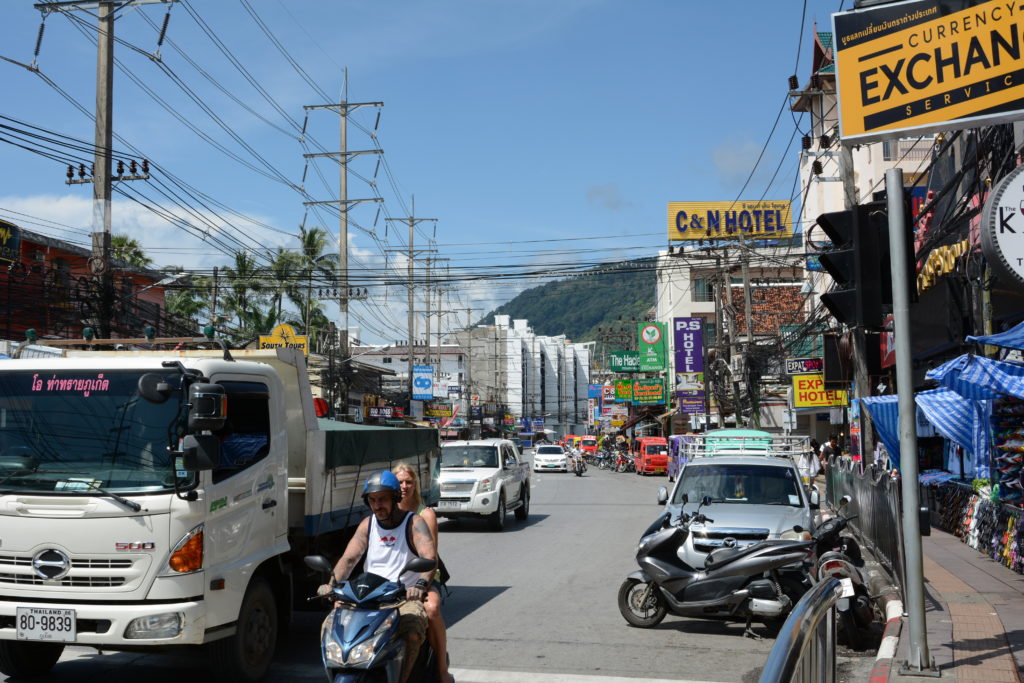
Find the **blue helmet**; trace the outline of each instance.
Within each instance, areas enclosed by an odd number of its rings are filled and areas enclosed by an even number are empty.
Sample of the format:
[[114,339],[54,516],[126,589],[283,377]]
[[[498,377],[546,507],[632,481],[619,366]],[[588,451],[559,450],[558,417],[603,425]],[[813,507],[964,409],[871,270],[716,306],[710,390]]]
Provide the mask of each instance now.
[[371,474],[367,479],[363,488],[363,503],[368,505],[368,494],[376,492],[388,491],[392,492],[394,499],[396,503],[400,501],[402,496],[400,485],[398,480],[395,474],[388,470],[384,470]]

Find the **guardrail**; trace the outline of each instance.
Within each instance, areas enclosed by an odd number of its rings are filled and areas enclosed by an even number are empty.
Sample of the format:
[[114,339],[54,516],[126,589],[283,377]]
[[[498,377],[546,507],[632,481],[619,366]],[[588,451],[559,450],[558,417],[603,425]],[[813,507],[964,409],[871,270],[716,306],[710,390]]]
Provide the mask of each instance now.
[[831,578],[817,584],[800,599],[785,622],[773,646],[760,678],[760,683],[834,683],[836,679],[836,649],[835,604],[842,595],[842,585],[839,579]]
[[905,568],[903,550],[902,500],[899,479],[890,476],[890,470],[883,465],[873,464],[863,471],[851,458],[832,456],[826,468],[826,500],[833,509],[838,508],[838,501],[847,494],[853,499],[851,513],[859,516],[849,523],[861,543],[868,548],[875,557],[896,580],[902,594],[905,586]]

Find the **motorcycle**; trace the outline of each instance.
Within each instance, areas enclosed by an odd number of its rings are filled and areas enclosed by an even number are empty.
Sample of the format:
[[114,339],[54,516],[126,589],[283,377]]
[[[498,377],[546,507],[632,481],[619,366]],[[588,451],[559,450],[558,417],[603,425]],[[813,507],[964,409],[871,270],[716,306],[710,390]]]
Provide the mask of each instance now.
[[[746,619],[745,635],[760,638],[751,629],[752,620],[781,622],[806,590],[806,568],[814,549],[814,540],[770,540],[743,547],[727,546],[715,549],[706,558],[703,570],[689,566],[680,559],[677,552],[689,534],[691,525],[715,522],[700,511],[713,501],[705,495],[692,515],[681,511],[678,524],[672,524],[670,513],[666,513],[650,527],[638,543],[636,559],[641,568],[624,579],[618,593],[618,608],[629,625],[650,629],[660,623],[669,612],[679,616],[719,619]],[[799,579],[787,568],[800,567]],[[689,501],[684,494],[684,508]]]
[[635,463],[628,451],[620,451],[617,456],[615,464],[615,472],[623,473],[635,471]]
[[[839,579],[847,578],[851,580],[854,592],[852,597],[841,598],[836,604],[836,616],[839,631],[849,648],[860,651],[865,646],[862,630],[870,625],[874,619],[874,612],[866,583],[859,569],[863,564],[860,548],[855,539],[841,534],[857,515],[847,517],[840,514],[822,524],[815,533],[817,541],[817,559],[815,577],[818,582],[832,576]],[[848,505],[852,499],[845,495],[840,502],[840,507]]]
[[581,477],[586,470],[586,464],[582,457],[577,455],[573,457],[573,471],[577,477]]
[[[332,587],[332,591],[316,598],[328,599],[341,604],[328,615],[321,631],[321,653],[328,679],[333,683],[383,682],[392,683],[400,680],[406,652],[404,639],[397,637],[400,605],[405,601],[406,588],[403,584],[372,573],[364,573]],[[437,673],[435,654],[424,638],[410,680],[435,681]],[[436,565],[436,561],[415,556],[406,564],[401,573],[431,571]],[[308,556],[303,559],[310,569],[328,574],[333,570],[330,563],[324,556]]]

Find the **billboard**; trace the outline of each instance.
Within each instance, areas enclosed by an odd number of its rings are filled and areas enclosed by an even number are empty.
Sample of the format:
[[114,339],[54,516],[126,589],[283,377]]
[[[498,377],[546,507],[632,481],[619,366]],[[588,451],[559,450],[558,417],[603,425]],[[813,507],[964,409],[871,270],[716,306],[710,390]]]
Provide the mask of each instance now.
[[659,379],[638,379],[633,381],[633,397],[632,401],[634,405],[645,405],[666,404],[666,399],[663,380]]
[[1021,68],[1020,11],[1016,4],[998,0],[914,0],[833,14],[833,42],[837,75],[841,139],[854,143],[994,124],[1020,118],[1024,103],[1024,72]]
[[786,375],[821,374],[823,371],[823,358],[786,358]]
[[639,371],[644,372],[659,372],[666,369],[666,355],[665,324],[657,322],[637,323],[637,346],[639,350]]
[[432,400],[434,397],[433,380],[433,367],[429,365],[417,365],[413,367],[412,398],[415,400]]
[[4,220],[0,220],[0,261],[16,262],[20,261],[21,229],[17,226]]
[[588,398],[600,398],[602,394],[602,385],[598,384],[588,384]]
[[612,372],[640,372],[640,364],[639,351],[609,351],[609,367]]
[[780,239],[792,236],[791,205],[790,200],[764,200],[760,201],[688,202],[668,202],[668,239],[672,241],[703,240]]
[[678,317],[673,319],[673,330],[675,373],[675,392],[681,413],[703,413],[705,386],[704,376],[703,319],[698,317]]
[[847,406],[847,392],[838,390],[825,390],[822,374],[814,375],[793,375],[793,404],[795,408],[814,407]]
[[618,401],[628,402],[632,400],[632,380],[615,380],[615,400]]

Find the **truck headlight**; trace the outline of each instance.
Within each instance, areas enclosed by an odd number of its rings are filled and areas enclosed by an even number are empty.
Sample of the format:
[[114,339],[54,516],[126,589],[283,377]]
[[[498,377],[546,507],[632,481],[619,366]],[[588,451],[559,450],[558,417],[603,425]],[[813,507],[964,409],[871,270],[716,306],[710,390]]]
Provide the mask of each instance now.
[[484,493],[490,492],[494,490],[497,479],[487,478],[480,481],[479,488],[479,492]]
[[183,620],[181,613],[164,613],[166,614],[153,615],[137,618],[131,621],[125,629],[124,638],[129,639],[164,639],[177,637],[181,633]]
[[791,540],[808,541],[812,539],[810,532],[806,531],[797,532],[797,531],[791,529],[784,532],[780,536],[780,540]]

